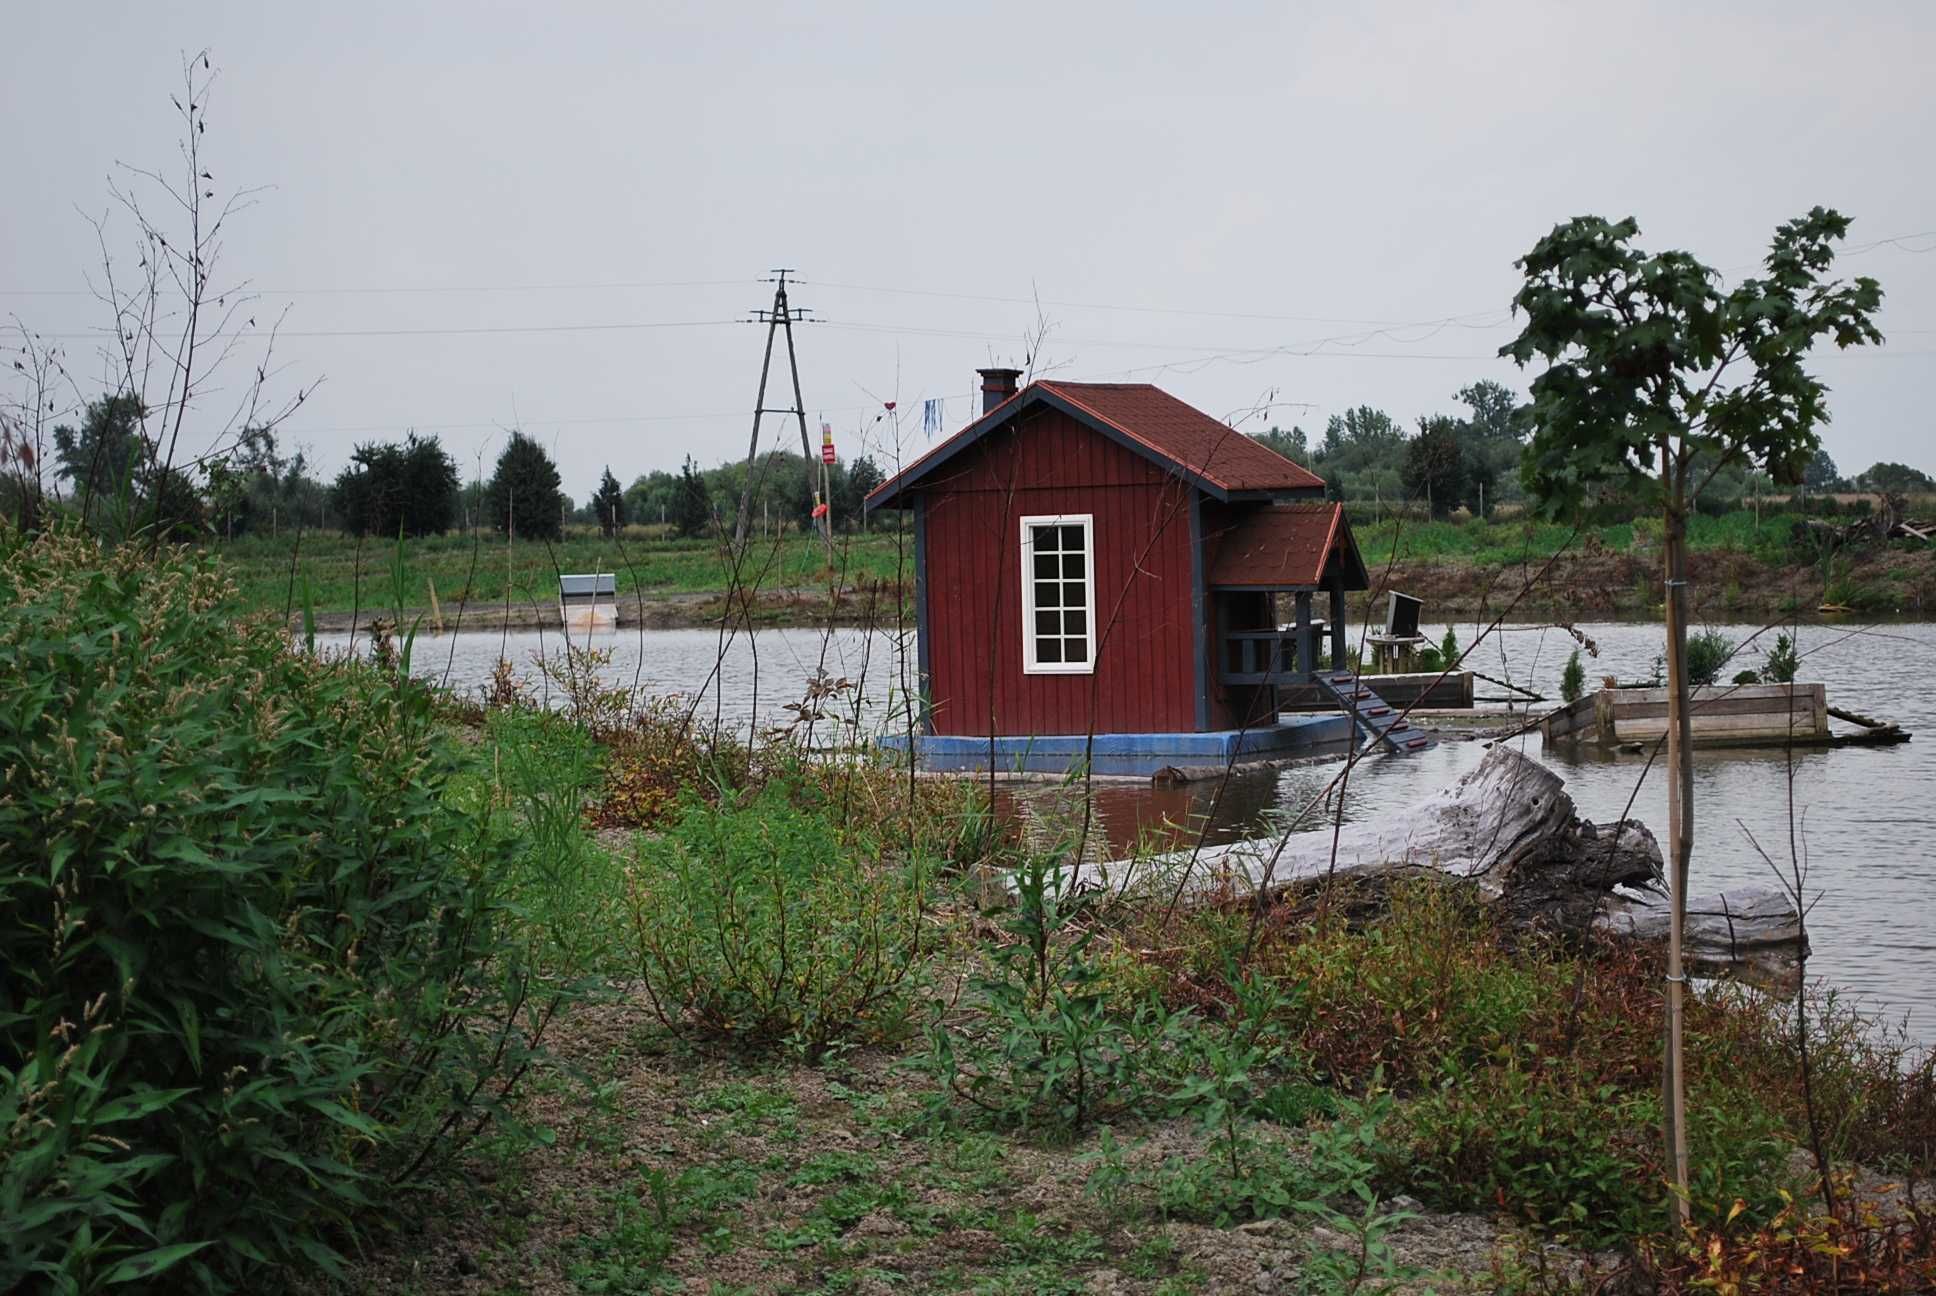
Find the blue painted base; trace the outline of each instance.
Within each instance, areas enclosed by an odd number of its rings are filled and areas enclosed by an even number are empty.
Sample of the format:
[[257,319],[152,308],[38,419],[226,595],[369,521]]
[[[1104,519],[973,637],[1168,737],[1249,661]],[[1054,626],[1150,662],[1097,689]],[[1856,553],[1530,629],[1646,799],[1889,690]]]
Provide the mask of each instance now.
[[[995,737],[992,746],[997,772],[1064,773],[1080,762],[1087,747],[1093,774],[1147,777],[1168,766],[1214,766],[1296,756],[1310,754],[1326,744],[1343,744],[1350,738],[1350,723],[1343,714],[1282,715],[1277,724],[1267,728],[1184,733],[1121,733],[1117,734]],[[917,735],[914,741],[919,768],[932,772],[986,772],[990,761],[991,743],[988,737]],[[906,735],[891,735],[880,738],[880,747],[898,753],[907,750]]]

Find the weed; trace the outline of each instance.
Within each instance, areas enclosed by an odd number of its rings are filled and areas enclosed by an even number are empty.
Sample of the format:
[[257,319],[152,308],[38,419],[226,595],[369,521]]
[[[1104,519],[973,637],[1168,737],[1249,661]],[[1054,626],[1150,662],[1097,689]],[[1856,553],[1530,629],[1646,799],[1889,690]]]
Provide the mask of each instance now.
[[1173,1033],[1173,1018],[1157,1003],[1144,999],[1127,1018],[1112,1015],[1093,954],[1095,908],[1101,893],[1075,886],[1075,870],[1060,852],[1030,852],[1014,872],[1015,903],[1002,930],[1011,938],[988,949],[990,971],[972,980],[966,1019],[954,1023],[937,1017],[927,1033],[928,1048],[915,1064],[939,1081],[941,1104],[952,1094],[1006,1124],[1072,1134],[1147,1094],[1141,1063]]
[[667,1028],[753,1048],[783,1046],[815,1061],[839,1045],[894,1038],[903,1028],[906,999],[923,970],[922,932],[927,870],[919,861],[880,862],[881,850],[822,815],[800,811],[775,787],[736,807],[689,803],[680,822],[661,838],[639,840],[626,889],[637,963],[653,1007]]

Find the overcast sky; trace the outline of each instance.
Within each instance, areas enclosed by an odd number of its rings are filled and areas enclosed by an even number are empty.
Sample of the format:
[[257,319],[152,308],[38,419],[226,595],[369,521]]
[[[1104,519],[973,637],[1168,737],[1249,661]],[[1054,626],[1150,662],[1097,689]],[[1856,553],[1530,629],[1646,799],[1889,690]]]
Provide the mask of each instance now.
[[[556,448],[568,491],[582,502],[607,462],[619,477],[745,454],[763,333],[739,320],[770,300],[769,267],[798,267],[795,301],[823,321],[798,333],[808,416],[832,423],[846,456],[886,438],[878,402],[898,397],[907,449],[922,447],[921,402],[944,397],[949,428],[966,421],[976,366],[1024,360],[1039,298],[1050,328],[1037,363],[1068,379],[1152,381],[1222,418],[1271,405],[1243,426],[1305,425],[1364,402],[1409,420],[1452,407],[1455,390],[1480,376],[1525,384],[1494,352],[1512,333],[1513,260],[1558,220],[1581,213],[1637,217],[1648,247],[1681,246],[1724,270],[1749,269],[1776,223],[1823,203],[1856,217],[1843,269],[1882,280],[1886,348],[1818,361],[1833,390],[1826,444],[1846,473],[1889,458],[1936,471],[1936,7],[1925,3],[994,5],[480,4],[14,3],[1,40],[0,310],[61,335],[84,372],[102,314],[83,292],[99,258],[83,211],[102,212],[116,161],[159,167],[171,161],[182,52],[207,46],[219,73],[205,143],[217,185],[268,186],[228,238],[223,267],[261,292],[259,321],[291,307],[277,355],[283,390],[325,380],[284,432],[333,474],[354,442],[434,430],[471,474],[516,423]],[[766,442],[798,445],[795,430],[769,419]]]

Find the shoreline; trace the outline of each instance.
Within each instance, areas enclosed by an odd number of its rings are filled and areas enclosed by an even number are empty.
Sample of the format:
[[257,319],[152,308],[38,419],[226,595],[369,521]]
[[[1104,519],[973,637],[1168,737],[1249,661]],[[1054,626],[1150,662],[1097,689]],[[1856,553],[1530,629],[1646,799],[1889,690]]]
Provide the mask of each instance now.
[[[1540,576],[1544,557],[1512,565],[1476,564],[1453,559],[1390,563],[1372,571],[1372,589],[1349,600],[1352,623],[1367,621],[1388,590],[1425,594],[1424,620],[1435,625],[1503,618],[1512,622],[1659,621],[1657,555],[1601,550],[1564,555]],[[1792,619],[1806,624],[1927,618],[1936,607],[1936,552],[1888,551],[1863,557],[1824,582],[1818,568],[1768,565],[1743,552],[1719,550],[1690,554],[1691,615],[1696,623],[1776,623]],[[837,589],[798,587],[755,591],[745,612],[756,627],[887,626],[913,622],[912,600],[890,582]],[[523,600],[405,608],[405,620],[423,619],[423,628],[433,632],[555,629],[563,625],[555,600]],[[661,630],[717,627],[729,611],[727,590],[624,593],[614,603],[619,627]],[[315,627],[321,633],[342,633],[375,619],[390,620],[387,607],[316,611]],[[1862,595],[1844,612],[1823,612],[1823,606],[1852,591]],[[290,615],[291,628],[301,633],[300,613]]]

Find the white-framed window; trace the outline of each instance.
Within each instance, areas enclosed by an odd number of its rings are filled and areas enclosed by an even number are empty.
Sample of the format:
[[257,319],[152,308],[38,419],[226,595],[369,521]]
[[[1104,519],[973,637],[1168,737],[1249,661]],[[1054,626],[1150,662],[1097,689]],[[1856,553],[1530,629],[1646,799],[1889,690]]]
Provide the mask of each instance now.
[[1020,518],[1022,583],[1024,671],[1031,674],[1086,674],[1094,671],[1095,649],[1093,515],[1028,515]]

